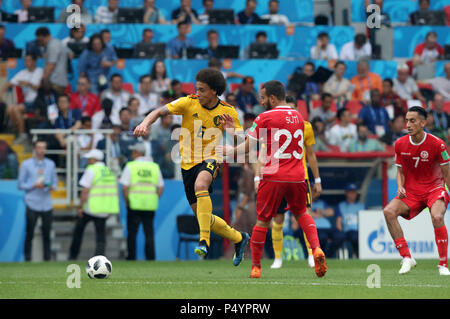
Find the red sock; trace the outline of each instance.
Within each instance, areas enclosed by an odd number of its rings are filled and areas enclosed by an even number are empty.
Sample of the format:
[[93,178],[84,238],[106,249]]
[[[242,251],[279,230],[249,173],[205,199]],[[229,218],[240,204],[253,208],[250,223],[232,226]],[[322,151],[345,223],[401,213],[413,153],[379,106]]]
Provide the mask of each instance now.
[[313,219],[309,214],[305,213],[300,216],[297,220],[300,226],[305,234],[310,246],[313,251],[316,247],[320,247],[317,231],[315,223]]
[[436,227],[434,230],[435,234],[435,238],[437,246],[440,259],[440,263],[439,265],[447,267],[447,262],[448,242],[448,235],[447,230],[445,225],[437,229]]
[[406,241],[403,237],[394,240],[395,245],[398,250],[400,254],[403,258],[407,257],[411,258],[411,255]]
[[257,226],[255,225],[252,232],[251,240],[250,245],[251,245],[252,265],[253,266],[261,267],[261,259],[265,243],[267,231],[268,231],[268,228]]

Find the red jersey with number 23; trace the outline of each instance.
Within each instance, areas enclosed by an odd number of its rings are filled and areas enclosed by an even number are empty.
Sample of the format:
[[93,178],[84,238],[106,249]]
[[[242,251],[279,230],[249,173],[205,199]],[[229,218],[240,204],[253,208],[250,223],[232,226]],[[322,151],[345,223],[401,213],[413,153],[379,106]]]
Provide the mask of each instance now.
[[405,179],[404,186],[407,194],[411,193],[415,195],[425,195],[438,188],[443,187],[445,182],[441,170],[441,165],[448,165],[450,159],[445,144],[442,140],[431,134],[425,133],[424,139],[418,143],[413,143],[409,135],[406,135],[398,139],[395,143],[395,151],[396,165],[402,167]]
[[278,106],[275,108],[261,113],[255,120],[248,132],[249,137],[257,140],[266,145],[267,159],[265,164],[261,171],[263,180],[287,182],[304,182],[305,174],[302,161],[304,154],[303,146],[304,128],[303,118],[301,114],[288,106]]

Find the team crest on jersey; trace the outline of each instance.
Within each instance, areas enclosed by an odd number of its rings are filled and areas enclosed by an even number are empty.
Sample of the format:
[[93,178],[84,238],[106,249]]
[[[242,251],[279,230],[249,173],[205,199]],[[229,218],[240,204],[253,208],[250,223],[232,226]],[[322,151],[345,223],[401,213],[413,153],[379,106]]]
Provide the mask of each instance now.
[[213,120],[215,126],[219,126],[221,123],[221,119],[219,115],[217,116],[215,116]]
[[427,159],[429,155],[427,151],[422,151],[420,154],[421,158],[423,159]]

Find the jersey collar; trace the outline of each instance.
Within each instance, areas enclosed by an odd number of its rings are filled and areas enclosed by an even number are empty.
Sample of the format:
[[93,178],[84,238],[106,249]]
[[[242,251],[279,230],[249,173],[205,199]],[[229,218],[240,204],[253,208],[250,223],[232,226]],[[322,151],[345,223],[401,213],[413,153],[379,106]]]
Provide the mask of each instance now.
[[427,134],[425,131],[424,138],[418,143],[414,143],[412,140],[411,136],[409,136],[409,140],[412,145],[417,146],[421,145],[426,139],[427,135]]
[[221,101],[218,97],[218,100],[216,104],[216,105],[211,108],[209,108],[201,104],[202,107],[210,111],[214,109],[220,104]]
[[289,106],[285,105],[279,105],[281,106],[277,106],[273,109],[293,109]]

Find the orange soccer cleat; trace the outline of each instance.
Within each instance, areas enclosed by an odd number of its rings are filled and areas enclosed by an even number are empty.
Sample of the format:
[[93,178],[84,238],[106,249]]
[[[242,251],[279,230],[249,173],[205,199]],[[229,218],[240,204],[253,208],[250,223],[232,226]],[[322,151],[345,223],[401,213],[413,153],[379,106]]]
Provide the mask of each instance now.
[[327,270],[327,267],[325,259],[325,255],[321,249],[321,248],[318,247],[314,249],[313,257],[314,255],[315,269],[316,275],[319,277],[323,277],[325,274]]
[[253,266],[252,265],[251,271],[250,278],[261,278],[261,267]]

